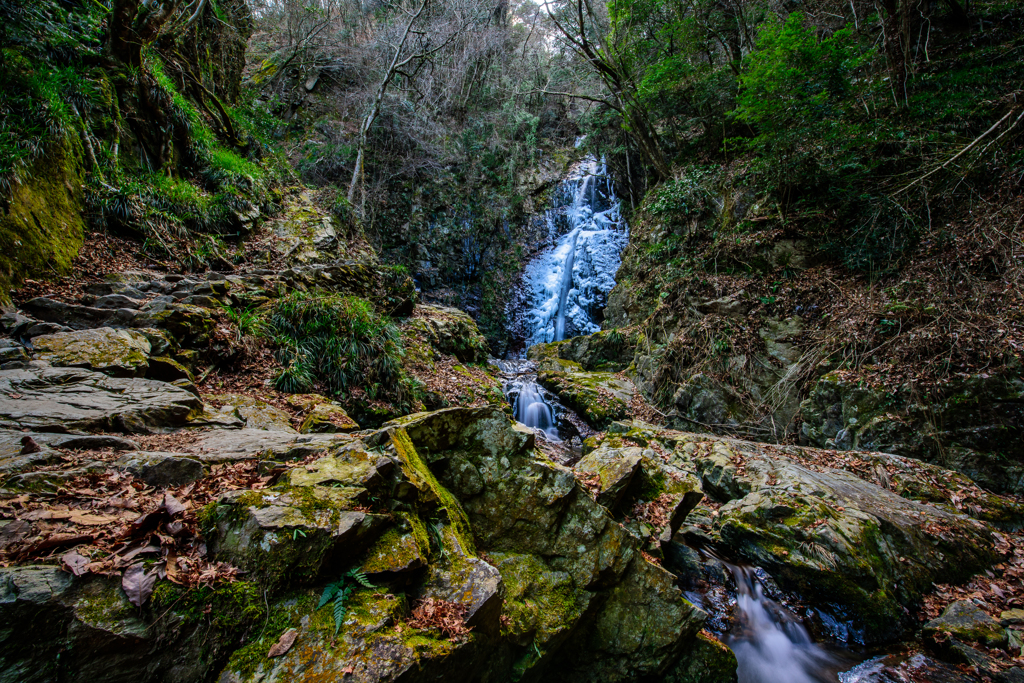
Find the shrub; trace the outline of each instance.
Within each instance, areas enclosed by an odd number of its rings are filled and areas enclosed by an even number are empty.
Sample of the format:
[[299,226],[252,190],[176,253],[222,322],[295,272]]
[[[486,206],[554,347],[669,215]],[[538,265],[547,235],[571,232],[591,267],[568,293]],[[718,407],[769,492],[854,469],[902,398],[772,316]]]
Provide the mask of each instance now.
[[403,347],[399,330],[393,322],[377,314],[367,301],[355,297],[316,292],[293,292],[277,301],[268,318],[269,329],[279,347],[276,357],[283,367],[274,380],[275,386],[284,392],[301,393],[317,390],[330,394],[350,396],[357,390],[364,392],[370,400],[384,399],[397,404],[405,403],[410,394],[410,385],[402,370]]
[[735,119],[752,127],[756,134],[751,140],[737,139],[729,141],[757,154],[760,170],[780,191],[793,186],[818,184],[841,167],[847,180],[857,165],[856,150],[863,147],[863,135],[850,115],[854,102],[853,76],[864,63],[849,28],[820,41],[804,24],[804,14],[794,11],[783,24],[768,24],[760,31],[757,48],[745,61],[736,108],[732,114]]

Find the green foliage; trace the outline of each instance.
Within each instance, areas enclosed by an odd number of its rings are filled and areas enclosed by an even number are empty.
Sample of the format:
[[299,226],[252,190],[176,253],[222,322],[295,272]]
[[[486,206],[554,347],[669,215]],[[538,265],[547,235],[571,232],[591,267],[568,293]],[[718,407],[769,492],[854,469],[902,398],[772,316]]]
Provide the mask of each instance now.
[[733,117],[753,127],[757,134],[751,139],[735,139],[729,142],[756,154],[758,168],[777,188],[818,183],[833,175],[842,175],[848,180],[857,167],[856,150],[864,146],[861,129],[848,117],[854,103],[853,78],[864,62],[850,30],[845,28],[822,40],[806,27],[803,13],[793,12],[783,24],[766,24],[759,33],[757,49],[747,58]]
[[40,0],[36,2],[0,2],[0,196],[5,195],[20,181],[33,162],[43,156],[54,139],[76,130],[82,123],[75,110],[84,115],[97,95],[95,83],[79,62],[83,56],[98,53],[102,45],[102,22],[104,15],[97,6],[69,10],[55,0]]
[[282,391],[300,393],[321,389],[329,394],[350,395],[356,390],[364,392],[371,400],[380,399],[401,403],[408,399],[409,383],[402,369],[403,349],[399,330],[393,322],[377,314],[367,301],[355,297],[316,292],[292,292],[275,303],[268,320],[269,329],[279,347],[276,356],[283,367],[274,380],[275,386]]
[[709,191],[718,170],[714,167],[689,166],[676,178],[661,184],[653,192],[653,196],[648,205],[648,211],[654,215],[667,215],[683,217],[701,214],[706,210],[710,196]]
[[318,604],[317,610],[321,609],[329,603],[333,603],[332,610],[335,626],[335,635],[339,632],[346,612],[345,604],[351,593],[359,587],[370,588],[375,588],[360,568],[353,568],[347,572],[338,580],[326,586]]

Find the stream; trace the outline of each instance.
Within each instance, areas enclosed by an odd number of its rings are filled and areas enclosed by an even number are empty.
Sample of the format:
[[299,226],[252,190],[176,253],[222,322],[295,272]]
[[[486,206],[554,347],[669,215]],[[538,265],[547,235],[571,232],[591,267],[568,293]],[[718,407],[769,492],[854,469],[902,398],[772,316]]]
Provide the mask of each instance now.
[[[554,190],[552,207],[545,212],[549,243],[526,266],[522,281],[526,293],[525,310],[515,311],[528,325],[527,347],[597,332],[620,262],[621,252],[628,242],[628,226],[621,215],[621,206],[604,163],[589,155],[575,165],[562,183]],[[710,613],[708,627],[730,645],[738,660],[738,683],[840,683],[839,672],[851,668],[863,659],[838,648],[829,648],[815,643],[798,617],[772,596],[779,597],[775,589],[766,592],[764,582],[774,585],[762,569],[728,564],[707,551],[701,549],[702,571],[715,575],[710,582],[702,581],[703,591],[687,591],[686,597]],[[561,445],[580,433],[580,420],[558,402],[557,397],[538,383],[535,363],[520,357],[496,361],[502,372],[503,390],[517,420],[550,442]]]

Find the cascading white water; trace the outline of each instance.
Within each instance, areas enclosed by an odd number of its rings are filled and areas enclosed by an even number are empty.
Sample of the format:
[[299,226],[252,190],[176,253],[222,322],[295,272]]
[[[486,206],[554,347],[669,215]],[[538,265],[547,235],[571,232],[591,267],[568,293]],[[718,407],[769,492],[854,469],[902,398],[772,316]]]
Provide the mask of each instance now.
[[560,441],[553,408],[545,397],[543,388],[536,382],[536,368],[532,362],[520,359],[496,361],[504,376],[503,391],[512,405],[516,420],[527,426],[541,431],[549,441]]
[[[528,309],[525,314],[529,334],[527,345],[562,340],[569,334],[589,334],[601,329],[593,318],[604,306],[607,295],[615,285],[614,276],[619,266],[621,252],[628,240],[628,229],[620,214],[620,205],[603,161],[588,156],[574,166],[567,179],[555,189],[552,208],[544,212],[551,244],[527,265],[524,275]],[[514,409],[517,420],[527,426],[539,430],[550,440],[559,440],[555,411],[556,404],[537,382],[534,366],[523,361],[503,361],[502,370],[506,377],[505,392]]]
[[731,566],[737,587],[736,624],[729,635],[728,643],[738,659],[738,683],[823,683],[836,680],[835,671],[836,660],[827,652],[813,642],[805,628],[780,606],[766,596],[752,569]]
[[527,345],[561,340],[571,335],[595,333],[601,328],[594,318],[604,306],[608,294],[615,285],[614,276],[620,264],[620,255],[628,240],[628,228],[620,213],[620,203],[616,196],[604,162],[588,156],[575,166],[569,176],[554,193],[553,207],[547,211],[546,220],[553,244],[544,250],[527,265],[524,275],[529,301],[526,315],[530,333]]

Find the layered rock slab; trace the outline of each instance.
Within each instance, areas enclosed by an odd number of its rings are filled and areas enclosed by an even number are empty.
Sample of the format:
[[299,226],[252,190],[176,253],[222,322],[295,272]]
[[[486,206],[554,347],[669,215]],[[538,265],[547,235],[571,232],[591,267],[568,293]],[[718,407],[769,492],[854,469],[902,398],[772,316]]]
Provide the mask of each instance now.
[[50,367],[40,363],[34,363],[27,368],[0,371],[0,427],[11,429],[30,429],[43,431],[98,430],[122,431],[132,433],[153,433],[184,425],[188,417],[202,408],[202,403],[196,396],[178,387],[158,381],[133,378],[116,378],[88,370]]

